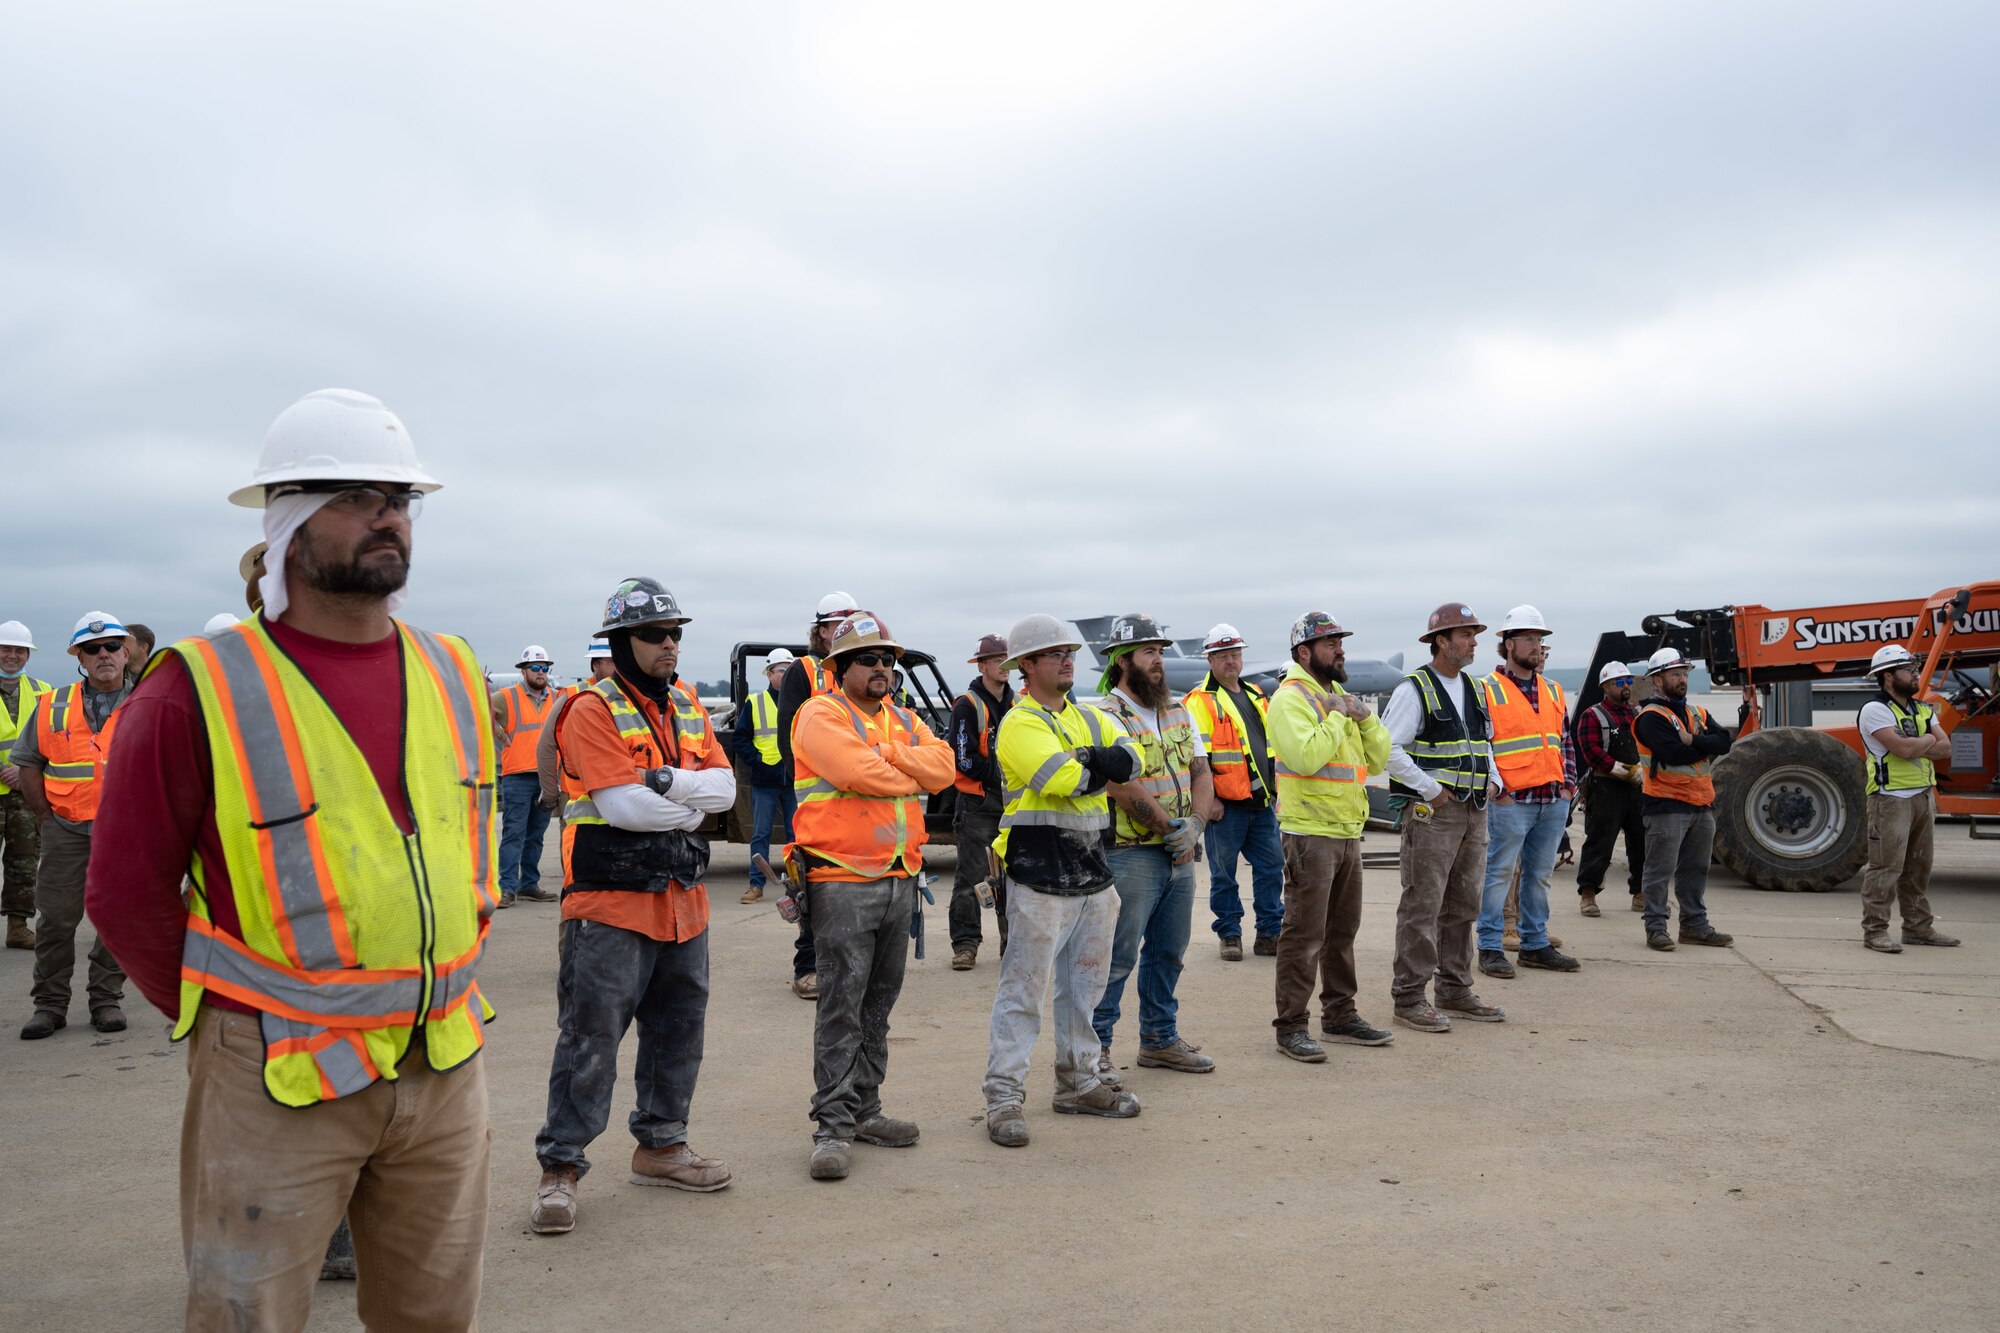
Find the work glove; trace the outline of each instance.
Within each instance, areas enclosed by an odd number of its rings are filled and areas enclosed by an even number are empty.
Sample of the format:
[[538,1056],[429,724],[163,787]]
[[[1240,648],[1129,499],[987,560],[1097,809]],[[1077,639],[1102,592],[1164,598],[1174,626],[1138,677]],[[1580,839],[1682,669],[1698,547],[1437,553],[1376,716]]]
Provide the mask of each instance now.
[[648,789],[664,797],[668,795],[672,788],[675,771],[672,767],[663,766],[649,770],[644,774],[643,783]]
[[1175,819],[1165,837],[1166,848],[1176,860],[1189,856],[1201,845],[1205,823],[1198,814],[1185,818]]

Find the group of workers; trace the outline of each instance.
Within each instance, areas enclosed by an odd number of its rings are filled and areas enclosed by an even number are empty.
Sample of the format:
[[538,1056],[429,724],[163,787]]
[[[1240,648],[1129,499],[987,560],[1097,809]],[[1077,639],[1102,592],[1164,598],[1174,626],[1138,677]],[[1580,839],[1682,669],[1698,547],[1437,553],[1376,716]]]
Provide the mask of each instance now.
[[[540,843],[553,807],[562,813],[558,1018],[530,1224],[540,1234],[572,1230],[589,1146],[608,1126],[620,1040],[638,1023],[631,1181],[708,1193],[730,1184],[730,1170],[687,1142],[709,990],[706,819],[736,804],[735,751],[752,773],[757,859],[745,902],[768,891],[767,864],[800,910],[793,989],[816,1002],[809,1174],[846,1177],[855,1144],[909,1147],[920,1127],[884,1111],[889,1029],[922,896],[926,801],[955,785],[959,869],[949,915],[954,970],[977,967],[983,894],[997,910],[1001,945],[982,1090],[989,1138],[1005,1148],[1029,1143],[1025,1084],[1048,1001],[1054,1016],[1054,1113],[1124,1119],[1141,1113],[1111,1056],[1133,979],[1138,1066],[1201,1075],[1216,1065],[1182,1030],[1176,991],[1192,929],[1196,860],[1206,853],[1221,957],[1242,960],[1238,857],[1251,864],[1253,952],[1275,956],[1274,1043],[1294,1061],[1324,1062],[1324,1041],[1375,1047],[1393,1040],[1360,1012],[1355,960],[1369,776],[1385,771],[1403,823],[1390,1016],[1426,1034],[1507,1016],[1474,992],[1473,971],[1507,978],[1508,899],[1518,897],[1518,965],[1575,972],[1548,932],[1548,879],[1579,780],[1588,785],[1581,909],[1594,916],[1613,840],[1623,831],[1649,946],[1670,950],[1671,881],[1682,943],[1726,944],[1704,911],[1715,763],[1730,739],[1686,694],[1689,663],[1665,649],[1646,665],[1653,698],[1633,709],[1633,675],[1614,663],[1572,736],[1563,690],[1540,670],[1548,626],[1526,605],[1500,623],[1500,668],[1471,673],[1482,622],[1462,603],[1439,606],[1418,636],[1431,652],[1376,712],[1345,689],[1345,628],[1318,610],[1291,625],[1289,669],[1269,695],[1242,677],[1243,636],[1224,624],[1207,636],[1208,677],[1180,698],[1166,684],[1161,626],[1143,614],[1117,617],[1097,688],[1078,698],[1077,641],[1065,621],[1034,614],[981,641],[944,738],[897,697],[899,644],[882,616],[838,592],[820,603],[806,656],[773,655],[726,748],[677,663],[687,613],[656,579],[625,579],[605,600],[588,683],[556,690],[539,645],[520,654],[521,684],[492,694],[467,643],[398,620],[422,498],[437,489],[396,416],[366,394],[323,389],[281,413],[235,503],[262,510],[265,542],[244,559],[251,618],[222,617],[128,673],[134,628],[93,611],[71,635],[81,680],[55,690],[24,674],[33,641],[18,623],[0,625],[7,940],[26,908],[20,866],[35,866],[35,1038],[65,1024],[76,926],[85,908],[98,928],[88,995],[97,1028],[119,1030],[124,974],[189,1043],[180,1185],[189,1328],[304,1327],[327,1238],[346,1217],[359,1270],[358,1315],[367,1326],[465,1330],[475,1319],[485,1241],[490,1143],[482,1046],[492,1013],[476,969],[495,911],[540,889]],[[1870,735],[1870,949],[1887,945],[1887,902],[1901,897],[1904,942],[1944,943],[1923,902],[1930,765],[1944,743],[1907,662],[1878,659],[1880,727]]]

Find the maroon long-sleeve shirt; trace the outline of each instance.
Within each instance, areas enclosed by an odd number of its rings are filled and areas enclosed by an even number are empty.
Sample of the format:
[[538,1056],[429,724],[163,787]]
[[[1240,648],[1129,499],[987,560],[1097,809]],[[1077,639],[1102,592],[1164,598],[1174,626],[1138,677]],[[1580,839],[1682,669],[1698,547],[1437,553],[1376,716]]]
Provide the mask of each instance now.
[[[187,914],[180,883],[199,857],[211,917],[218,930],[240,940],[241,931],[216,820],[213,766],[201,706],[185,667],[171,656],[142,681],[121,707],[100,795],[86,889],[86,911],[105,943],[142,995],[171,1018],[178,1013],[180,966]],[[400,655],[395,635],[370,644],[346,644],[307,635],[279,623],[265,622],[277,644],[317,688],[368,762],[399,828],[407,834],[412,826],[401,784],[402,683]],[[209,991],[204,1002],[245,1013],[247,1007]]]

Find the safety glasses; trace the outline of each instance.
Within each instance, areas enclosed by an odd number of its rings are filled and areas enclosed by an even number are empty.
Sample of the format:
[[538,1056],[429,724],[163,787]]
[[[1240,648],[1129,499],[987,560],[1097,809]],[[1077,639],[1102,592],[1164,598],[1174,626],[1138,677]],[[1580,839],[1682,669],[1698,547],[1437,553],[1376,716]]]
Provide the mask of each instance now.
[[1058,662],[1072,660],[1077,656],[1077,651],[1073,649],[1055,649],[1029,655],[1020,660],[1024,662],[1049,660]]
[[98,640],[84,643],[78,646],[78,655],[86,657],[111,653],[124,646],[124,640]]
[[850,664],[858,664],[865,667],[892,666],[898,661],[894,654],[884,652],[864,651],[851,654],[844,660]]
[[670,639],[676,643],[681,642],[683,631],[681,626],[668,627],[656,625],[646,625],[629,630],[631,637],[640,642],[655,646],[662,644]]

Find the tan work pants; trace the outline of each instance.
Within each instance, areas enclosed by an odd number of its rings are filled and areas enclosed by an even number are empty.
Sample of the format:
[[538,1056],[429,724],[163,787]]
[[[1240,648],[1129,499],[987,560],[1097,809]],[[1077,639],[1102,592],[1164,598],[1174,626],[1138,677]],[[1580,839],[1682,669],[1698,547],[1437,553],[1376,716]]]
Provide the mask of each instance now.
[[351,1225],[358,1269],[357,1313],[366,1329],[463,1331],[475,1328],[487,1219],[490,1144],[483,1060],[477,1057],[450,1073],[435,1073],[415,1048],[399,1067],[400,1078],[309,1108],[287,1108],[270,1099],[263,1082],[264,1043],[257,1017],[204,1007],[189,1038],[189,1088],[182,1133],[181,1198],[183,1244],[189,1280],[185,1327],[190,1330],[300,1330],[306,1326],[327,1240],[345,1212]]
[[1399,860],[1402,894],[1398,907],[1392,997],[1396,1009],[1412,1008],[1426,1003],[1426,990],[1435,976],[1435,998],[1440,1001],[1460,999],[1473,993],[1474,926],[1479,913],[1488,847],[1487,812],[1461,801],[1439,799],[1429,820],[1419,821],[1413,813],[1404,826]]
[[1334,1028],[1355,1018],[1357,981],[1353,945],[1362,914],[1363,867],[1360,840],[1285,832],[1281,835],[1284,870],[1284,924],[1278,940],[1275,971],[1276,1017],[1273,1024],[1278,1034],[1307,1029],[1314,982],[1320,980],[1321,1025]]
[[1867,797],[1868,859],[1862,882],[1862,925],[1864,936],[1888,931],[1892,902],[1900,905],[1903,931],[1922,936],[1934,927],[1926,892],[1933,862],[1933,839],[1936,804],[1934,791],[1926,791],[1906,799],[1875,792]]

